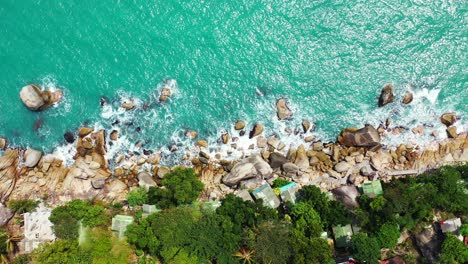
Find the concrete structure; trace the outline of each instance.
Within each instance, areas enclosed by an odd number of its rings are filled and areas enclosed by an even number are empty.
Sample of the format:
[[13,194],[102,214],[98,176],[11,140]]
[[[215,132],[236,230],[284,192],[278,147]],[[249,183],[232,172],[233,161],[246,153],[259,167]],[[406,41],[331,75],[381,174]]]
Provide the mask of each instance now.
[[450,232],[456,234],[454,235],[458,235],[458,232],[462,224],[460,218],[452,218],[454,219],[450,219],[439,222],[441,227],[442,232],[445,233]]
[[292,182],[288,184],[279,188],[280,192],[280,196],[283,202],[290,202],[294,204],[296,200],[296,194],[299,188],[298,187],[296,183]]
[[23,214],[24,220],[24,239],[20,241],[19,246],[21,251],[25,253],[30,253],[42,243],[54,241],[56,238],[52,228],[53,224],[49,220],[50,215],[52,210],[50,208],[46,208],[41,202],[35,212],[25,213]]
[[383,190],[381,184],[382,183],[378,180],[373,181],[364,183],[363,183],[361,187],[362,187],[363,194],[365,194],[371,198],[373,198],[379,195],[381,195],[383,194]]
[[272,208],[276,208],[280,205],[280,201],[269,184],[267,183],[266,183],[251,193],[257,199],[262,199],[264,205]]
[[214,211],[221,206],[221,202],[219,201],[212,201],[210,202],[206,202],[202,203],[201,208],[204,210]]
[[341,248],[343,248],[348,247],[351,240],[351,236],[353,235],[352,227],[348,224],[349,225],[341,226],[341,225],[333,227],[333,233],[336,247]]
[[127,228],[127,226],[133,223],[134,221],[133,217],[131,216],[121,215],[117,215],[113,218],[112,219],[112,223],[111,230],[116,231],[118,235],[119,238],[123,238],[125,236],[125,232]]
[[156,205],[143,204],[142,208],[143,214],[141,214],[145,217],[151,214],[162,211],[156,207]]

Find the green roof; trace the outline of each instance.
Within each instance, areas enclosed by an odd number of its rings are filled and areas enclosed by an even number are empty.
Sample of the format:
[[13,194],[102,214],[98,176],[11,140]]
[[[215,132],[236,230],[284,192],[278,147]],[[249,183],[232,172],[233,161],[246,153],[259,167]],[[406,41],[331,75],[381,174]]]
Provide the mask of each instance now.
[[128,225],[132,224],[134,220],[132,216],[121,215],[117,215],[113,218],[112,219],[112,223],[111,230],[119,232],[118,233],[118,237],[120,238],[124,237],[125,232]]
[[351,239],[351,237],[353,233],[351,226],[351,225],[347,224],[349,225],[341,226],[341,225],[333,227],[332,229],[333,229],[334,238],[335,238],[336,247],[346,247],[348,246]]
[[383,194],[383,190],[381,184],[382,183],[378,180],[375,181],[363,183],[362,186],[363,193],[367,195],[372,198],[376,196],[381,195]]

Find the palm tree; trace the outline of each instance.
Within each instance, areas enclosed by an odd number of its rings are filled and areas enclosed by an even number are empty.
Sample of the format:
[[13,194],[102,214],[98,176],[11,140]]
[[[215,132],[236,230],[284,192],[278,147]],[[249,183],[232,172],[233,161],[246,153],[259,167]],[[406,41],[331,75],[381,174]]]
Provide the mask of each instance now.
[[255,250],[250,250],[246,247],[242,247],[239,251],[233,254],[233,256],[235,256],[243,260],[243,263],[246,264],[246,263],[251,264],[253,263],[253,255],[255,252]]

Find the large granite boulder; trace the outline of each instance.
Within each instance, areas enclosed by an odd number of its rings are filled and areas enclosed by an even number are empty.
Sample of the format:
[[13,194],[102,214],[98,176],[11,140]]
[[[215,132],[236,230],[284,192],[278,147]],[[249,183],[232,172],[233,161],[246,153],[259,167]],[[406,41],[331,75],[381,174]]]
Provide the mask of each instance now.
[[271,168],[278,168],[282,166],[284,164],[288,162],[289,162],[289,160],[281,154],[277,152],[274,152],[270,154],[269,159]]
[[42,156],[42,152],[37,150],[31,149],[33,148],[28,148],[25,153],[24,158],[25,160],[24,165],[31,168],[36,166]]
[[138,174],[138,178],[139,182],[138,181],[139,186],[144,188],[147,190],[151,187],[153,187],[157,185],[155,181],[153,179],[149,173],[145,172],[141,172]]
[[277,111],[277,115],[279,120],[289,119],[291,118],[293,113],[292,112],[288,106],[285,98],[281,98],[277,100],[276,105]]
[[352,128],[347,128],[341,131],[341,132],[337,139],[339,143],[345,146],[354,147],[374,147],[380,144],[381,139],[379,134],[377,130],[371,125],[366,125],[365,127],[360,129]]
[[49,91],[42,91],[40,88],[33,84],[25,86],[21,89],[20,93],[20,97],[22,101],[30,110],[34,111],[38,111],[43,110],[52,105],[60,101],[63,96],[63,91],[59,90],[53,92]]
[[356,199],[359,195],[359,192],[355,185],[346,185],[332,190],[334,197],[341,201],[348,209],[353,210],[358,207],[358,203]]
[[14,213],[8,208],[2,204],[0,204],[0,227],[1,227],[5,226],[8,222],[14,215]]
[[430,263],[434,263],[438,260],[438,256],[440,252],[443,239],[442,233],[437,231],[434,226],[429,227],[431,228],[426,228],[418,234],[415,235],[416,244],[422,254],[426,259]]
[[390,84],[388,84],[383,87],[379,98],[378,105],[380,107],[385,106],[385,105],[393,102],[394,101],[394,97],[393,86]]
[[254,177],[263,178],[267,178],[271,177],[272,169],[267,162],[265,162],[259,155],[255,155],[248,158],[242,160],[234,166],[230,172],[224,176],[222,180],[225,185],[231,186],[235,186],[240,182],[247,179],[256,178]]

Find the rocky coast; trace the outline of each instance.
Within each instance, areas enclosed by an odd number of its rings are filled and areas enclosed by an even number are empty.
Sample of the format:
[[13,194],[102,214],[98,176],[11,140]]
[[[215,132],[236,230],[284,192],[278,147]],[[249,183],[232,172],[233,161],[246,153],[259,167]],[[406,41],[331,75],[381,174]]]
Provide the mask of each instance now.
[[[279,177],[296,182],[299,186],[316,185],[326,192],[348,185],[359,186],[365,182],[377,179],[389,182],[392,178],[414,175],[448,164],[468,162],[468,132],[457,132],[455,125],[458,118],[455,113],[446,113],[433,122],[441,122],[447,126],[447,138],[423,147],[403,142],[395,147],[381,144],[382,137],[389,137],[407,128],[393,127],[389,118],[376,128],[369,124],[361,128],[344,128],[333,143],[315,140],[313,120],[305,120],[295,128],[286,128],[303,141],[289,145],[275,136],[264,135],[264,126],[260,123],[248,124],[240,119],[234,123],[231,132],[223,132],[215,146],[198,137],[196,131],[187,131],[186,135],[194,144],[183,158],[183,166],[194,167],[205,187],[200,199],[204,201],[218,200],[230,193],[237,194],[243,190],[252,190],[262,185],[265,181],[270,183]],[[4,203],[10,199],[42,199],[51,204],[61,204],[76,198],[83,199],[100,199],[108,201],[123,201],[130,188],[158,186],[166,173],[181,165],[170,167],[161,164],[162,155],[171,155],[155,151],[120,153],[110,158],[106,150],[119,138],[119,131],[96,130],[90,127],[82,127],[78,131],[65,133],[65,139],[73,145],[74,158],[72,164],[67,164],[53,153],[46,154],[30,148],[24,149],[8,146],[7,139],[0,138],[0,148],[5,149],[0,159],[0,202]],[[40,100],[46,92],[39,91],[28,85],[27,91],[34,92],[36,100],[44,103],[31,106],[31,100],[26,100],[23,91],[20,96],[30,109],[36,111],[59,101],[58,96],[45,96],[54,100],[45,102]],[[280,98],[276,103],[278,120],[288,119],[294,114],[289,108],[286,98]],[[382,90],[378,103],[382,107],[394,101],[392,86],[386,85]],[[165,102],[171,95],[170,89],[162,88],[160,100]],[[237,149],[242,149],[243,156],[233,159],[225,156]],[[411,129],[414,134],[420,134],[427,127],[419,126]],[[125,101],[122,106],[130,112],[135,106]],[[406,93],[402,103],[411,104],[410,93]],[[241,146],[240,142],[249,142],[248,148]]]

